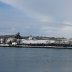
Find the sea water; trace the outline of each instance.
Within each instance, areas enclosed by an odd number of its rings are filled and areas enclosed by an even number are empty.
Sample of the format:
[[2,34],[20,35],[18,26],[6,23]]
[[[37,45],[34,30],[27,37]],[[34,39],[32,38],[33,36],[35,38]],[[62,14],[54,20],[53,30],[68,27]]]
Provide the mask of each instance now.
[[72,49],[54,49],[40,48],[2,48],[4,47],[0,48],[0,72],[72,72]]

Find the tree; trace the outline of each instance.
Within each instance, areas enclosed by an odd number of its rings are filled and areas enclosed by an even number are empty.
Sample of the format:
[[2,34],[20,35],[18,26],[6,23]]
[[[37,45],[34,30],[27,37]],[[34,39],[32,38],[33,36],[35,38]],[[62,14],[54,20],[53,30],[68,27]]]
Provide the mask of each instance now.
[[21,39],[22,37],[21,38],[19,31],[15,36],[16,39]]
[[3,41],[4,45],[6,42],[6,38],[4,38]]
[[12,45],[12,41],[11,41],[7,44]]

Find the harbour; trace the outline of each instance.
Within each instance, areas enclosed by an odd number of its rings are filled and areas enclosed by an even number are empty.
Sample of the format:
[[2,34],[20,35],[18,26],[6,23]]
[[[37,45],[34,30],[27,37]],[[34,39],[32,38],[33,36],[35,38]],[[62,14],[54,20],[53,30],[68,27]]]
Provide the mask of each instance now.
[[0,72],[72,72],[72,0],[0,0]]

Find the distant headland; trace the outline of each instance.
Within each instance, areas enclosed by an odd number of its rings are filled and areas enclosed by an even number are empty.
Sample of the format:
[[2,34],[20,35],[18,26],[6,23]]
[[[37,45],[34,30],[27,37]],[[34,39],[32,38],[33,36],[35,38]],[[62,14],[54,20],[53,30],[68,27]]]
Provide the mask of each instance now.
[[17,34],[13,35],[0,35],[0,47],[14,47],[27,48],[72,48],[72,38],[68,39],[63,37],[61,38],[59,37],[55,38],[57,37],[52,37],[38,36],[31,36],[33,35],[27,36],[21,36],[19,32]]

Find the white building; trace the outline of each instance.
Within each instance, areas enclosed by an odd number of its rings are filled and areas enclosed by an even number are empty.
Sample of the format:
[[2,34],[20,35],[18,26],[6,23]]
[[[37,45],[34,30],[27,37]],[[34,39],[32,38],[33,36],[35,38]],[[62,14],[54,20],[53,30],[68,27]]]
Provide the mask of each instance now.
[[12,45],[15,46],[18,44],[16,42],[12,42]]
[[21,42],[23,44],[47,44],[47,41],[49,40],[28,40],[22,39]]
[[6,43],[9,43],[11,40],[11,42],[15,42],[16,38],[8,38],[6,41]]
[[3,42],[4,44],[4,39],[2,37],[0,40],[1,45]]

